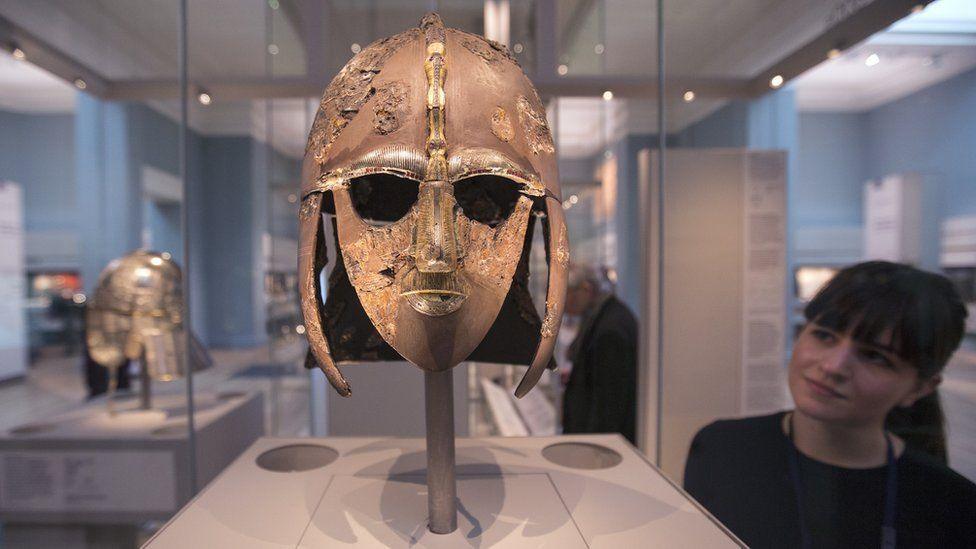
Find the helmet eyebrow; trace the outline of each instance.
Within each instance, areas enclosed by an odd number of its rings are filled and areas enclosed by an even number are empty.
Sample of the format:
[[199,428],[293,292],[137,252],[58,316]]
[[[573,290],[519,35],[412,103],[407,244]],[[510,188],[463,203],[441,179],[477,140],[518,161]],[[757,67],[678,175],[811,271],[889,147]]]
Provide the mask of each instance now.
[[449,181],[456,183],[460,180],[480,175],[492,175],[504,177],[520,184],[522,188],[520,192],[532,196],[544,196],[545,188],[538,175],[533,171],[527,170],[500,152],[495,150],[484,148],[466,148],[452,154],[448,162]]
[[322,192],[331,190],[338,186],[346,186],[350,180],[367,175],[382,173],[393,175],[418,182],[422,181],[427,162],[425,151],[401,145],[392,145],[366,153],[347,167],[336,169],[325,173],[304,187],[302,191],[303,199],[315,192]]

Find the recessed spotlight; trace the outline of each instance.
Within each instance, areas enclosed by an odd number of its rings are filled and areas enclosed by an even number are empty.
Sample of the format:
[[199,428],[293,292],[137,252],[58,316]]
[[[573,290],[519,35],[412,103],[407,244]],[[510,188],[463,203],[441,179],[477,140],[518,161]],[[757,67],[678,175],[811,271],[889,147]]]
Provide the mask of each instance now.
[[605,101],[609,101],[613,99],[614,96],[612,91],[608,90],[607,90],[603,92],[602,96]]
[[268,4],[271,9],[275,10],[279,9],[280,5],[280,4],[279,0],[268,0]]
[[925,67],[932,66],[934,63],[934,59],[932,56],[928,56],[924,58],[923,57],[922,63],[921,61],[922,66],[927,66]]
[[76,88],[80,90],[84,90],[88,87],[86,81],[81,78],[76,78],[73,82]]
[[163,252],[162,251],[161,256],[164,260],[170,260],[172,256],[169,252]]
[[605,52],[605,48],[604,44],[596,44],[594,48],[594,50],[595,54],[600,55],[601,55]]
[[267,48],[270,55],[276,55],[278,54],[280,50],[278,45],[271,43],[273,44],[269,44]]
[[835,59],[841,56],[842,52],[839,48],[831,48],[827,53],[827,58],[830,59]]
[[911,14],[916,14],[920,13],[925,9],[925,5],[920,3],[913,6],[911,10]]
[[578,195],[574,194],[569,197],[569,202],[574,205],[578,203],[579,199]]
[[869,67],[877,65],[880,61],[879,55],[875,53],[871,53],[865,60],[865,65]]
[[84,304],[87,300],[87,298],[85,294],[81,293],[75,293],[72,297],[72,301],[76,304]]
[[25,60],[26,56],[25,52],[17,46],[13,46],[11,52],[13,57],[18,60]]
[[560,64],[557,68],[557,73],[562,76],[565,76],[568,72],[568,66],[564,64]]
[[782,86],[784,82],[784,79],[782,75],[777,74],[771,78],[770,82],[770,86],[775,89],[776,89]]
[[352,43],[350,47],[351,51],[355,54],[360,52],[362,48],[361,48],[360,44],[356,43]]
[[297,332],[300,336],[301,335],[306,333],[306,328],[302,325],[297,325],[295,328],[296,334]]
[[155,266],[161,266],[163,263],[163,259],[160,257],[153,257],[150,259],[150,263]]
[[695,95],[694,91],[690,90],[686,90],[683,94],[683,98],[684,102],[689,103],[695,100],[696,95]]
[[201,89],[198,95],[198,99],[199,103],[205,106],[212,104],[213,99],[211,95],[208,91]]
[[604,151],[604,158],[609,159],[613,158],[613,152],[609,150],[605,150],[607,151]]
[[297,203],[297,195],[293,193],[288,195],[287,200],[288,202],[292,204]]
[[514,53],[518,54],[523,52],[524,48],[523,44],[519,43],[515,43],[512,48],[514,52]]

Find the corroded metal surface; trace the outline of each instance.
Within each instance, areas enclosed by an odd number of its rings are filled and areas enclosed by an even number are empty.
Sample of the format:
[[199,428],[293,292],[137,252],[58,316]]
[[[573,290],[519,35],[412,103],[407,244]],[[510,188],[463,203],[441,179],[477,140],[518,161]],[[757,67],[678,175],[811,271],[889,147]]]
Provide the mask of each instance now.
[[493,134],[501,140],[505,142],[511,141],[514,136],[514,129],[510,118],[505,110],[501,107],[497,107],[491,117],[491,130]]
[[387,84],[377,90],[375,103],[373,108],[374,114],[373,124],[377,132],[384,135],[394,132],[400,128],[404,119],[409,113],[409,104],[405,102],[408,91],[406,82],[394,81]]
[[520,197],[512,214],[502,224],[495,228],[466,218],[462,214],[458,213],[458,226],[460,239],[468,244],[464,260],[465,268],[474,272],[483,280],[500,288],[507,289],[522,251],[524,235],[533,203],[527,196]]
[[545,153],[550,154],[554,153],[554,146],[544,111],[540,110],[541,104],[535,104],[523,95],[517,97],[517,104],[519,120],[525,134],[525,138],[533,154]]
[[327,261],[326,244],[322,235],[321,203],[323,195],[316,193],[305,198],[300,209],[299,216],[300,221],[299,230],[300,243],[298,253],[298,272],[301,306],[310,354],[315,358],[314,362],[325,374],[327,378],[340,395],[347,396],[351,394],[351,387],[338,370],[333,360],[327,339],[322,327],[318,297],[320,293],[318,273],[323,269]]
[[363,106],[375,95],[376,91],[372,84],[375,77],[382,69],[387,60],[401,47],[407,42],[416,38],[417,29],[411,29],[402,33],[372,43],[355,56],[330,83],[325,92],[311,129],[306,152],[312,151],[317,161],[323,161],[326,153],[351,120],[355,117]]
[[520,398],[533,388],[540,378],[552,355],[562,318],[568,281],[568,266],[552,258],[558,246],[554,239],[562,239],[565,234],[565,220],[561,202],[553,197],[546,197],[547,216],[544,226],[544,233],[547,244],[546,248],[550,257],[545,317],[543,321],[542,337],[532,363],[516,389],[515,395]]

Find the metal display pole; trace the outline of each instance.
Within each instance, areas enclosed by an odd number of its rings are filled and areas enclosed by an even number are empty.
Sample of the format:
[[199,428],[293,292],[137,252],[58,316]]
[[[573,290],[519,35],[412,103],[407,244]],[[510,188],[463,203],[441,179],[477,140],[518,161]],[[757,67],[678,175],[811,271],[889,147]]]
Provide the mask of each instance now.
[[195,408],[193,382],[193,364],[190,350],[192,334],[191,317],[191,286],[190,282],[191,256],[190,221],[189,210],[191,198],[188,164],[189,160],[188,110],[189,106],[188,73],[188,0],[180,0],[179,5],[178,50],[178,60],[180,92],[179,170],[182,181],[182,201],[180,209],[180,220],[183,256],[182,287],[184,303],[183,327],[187,335],[179,352],[183,353],[183,362],[186,366],[185,389],[187,409],[187,449],[189,460],[189,468],[188,481],[191,494],[196,495],[198,487],[195,418]]
[[449,370],[437,372],[425,371],[425,397],[427,460],[427,476],[429,523],[429,530],[434,533],[447,534],[457,529],[457,496],[455,473],[455,445],[453,391],[453,371]]
[[140,409],[145,410],[151,409],[151,378],[149,374],[149,369],[146,361],[144,358],[140,360]]

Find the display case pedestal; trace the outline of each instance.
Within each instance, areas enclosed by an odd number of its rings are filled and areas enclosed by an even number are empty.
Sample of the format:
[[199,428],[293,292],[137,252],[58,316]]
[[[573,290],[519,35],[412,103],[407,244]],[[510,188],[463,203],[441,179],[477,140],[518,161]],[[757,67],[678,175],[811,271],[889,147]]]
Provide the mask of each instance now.
[[[0,518],[7,533],[17,525],[121,525],[168,519],[194,495],[189,482],[189,456],[186,399],[178,394],[157,394],[154,399],[155,409],[142,410],[140,396],[115,400],[111,413],[104,399],[97,399],[68,413],[18,427],[0,435]],[[201,392],[195,396],[195,422],[197,446],[196,473],[202,485],[211,480],[264,432],[263,399],[260,393],[223,393]]]
[[339,547],[357,545],[365,547],[613,547],[741,547],[737,540],[618,435],[581,435],[573,436],[509,438],[462,438],[456,440],[457,529],[449,534],[439,535],[428,530],[426,450],[424,438],[369,438],[259,439],[145,545],[146,549],[191,548]]

